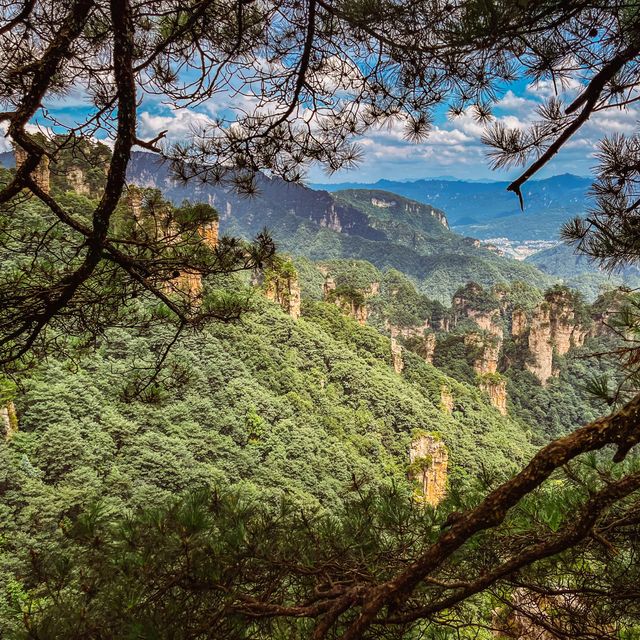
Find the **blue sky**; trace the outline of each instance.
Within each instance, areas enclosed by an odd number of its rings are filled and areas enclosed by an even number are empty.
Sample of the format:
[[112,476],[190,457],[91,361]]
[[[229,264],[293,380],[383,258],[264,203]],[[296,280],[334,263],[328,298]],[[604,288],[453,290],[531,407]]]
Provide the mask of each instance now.
[[[486,148],[479,142],[483,129],[468,112],[451,120],[444,109],[436,113],[432,132],[423,143],[408,143],[403,137],[401,124],[370,131],[358,140],[363,154],[363,161],[357,168],[327,176],[320,167],[312,167],[308,173],[308,182],[331,182],[350,181],[373,182],[382,178],[396,180],[412,180],[430,177],[449,176],[460,179],[487,180],[508,179],[518,174],[518,168],[498,172],[490,170],[486,155]],[[554,160],[537,177],[543,177],[568,172],[587,176],[593,166],[596,143],[604,135],[633,132],[640,117],[638,109],[633,107],[625,110],[610,110],[595,114]],[[194,129],[205,128],[222,109],[235,106],[229,97],[221,96],[216,103],[205,103],[196,110],[176,110],[157,97],[146,96],[139,107],[139,136],[150,140],[161,130],[168,129],[170,140],[185,140]],[[545,99],[556,93],[551,82],[542,82],[536,85],[520,82],[505,89],[494,111],[495,118],[510,127],[524,127],[536,119],[535,109]],[[80,89],[45,103],[46,109],[61,122],[72,126],[83,119],[88,111],[87,97]],[[580,87],[576,84],[565,87],[562,97],[570,101]],[[242,107],[252,104],[250,98],[241,97]],[[9,142],[4,140],[6,149]]]

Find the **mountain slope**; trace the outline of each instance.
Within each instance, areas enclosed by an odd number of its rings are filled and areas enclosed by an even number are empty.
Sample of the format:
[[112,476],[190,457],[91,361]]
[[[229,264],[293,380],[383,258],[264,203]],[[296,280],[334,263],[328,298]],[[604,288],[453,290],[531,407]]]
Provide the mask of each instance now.
[[[136,401],[122,400],[125,384],[139,359],[152,357],[158,334],[141,335],[119,330],[111,332],[97,354],[78,362],[77,372],[68,371],[62,362],[51,361],[26,382],[26,390],[17,403],[22,426],[11,442],[10,456],[17,464],[25,454],[36,469],[42,468],[42,489],[88,480],[77,471],[88,464],[97,474],[90,483],[112,498],[142,505],[200,485],[246,483],[248,488],[275,500],[283,489],[304,502],[339,508],[341,490],[348,486],[352,473],[377,483],[404,479],[412,431],[428,428],[438,429],[449,448],[452,467],[473,475],[482,471],[475,447],[484,449],[484,463],[498,469],[514,459],[523,460],[531,451],[525,433],[515,422],[496,413],[478,390],[449,378],[417,357],[408,353],[402,377],[393,372],[389,340],[370,327],[362,327],[326,303],[308,303],[302,319],[293,321],[272,304],[260,300],[257,313],[246,316],[242,324],[209,326],[205,332],[185,338],[171,355],[170,364],[153,392]],[[456,402],[453,414],[441,408],[441,386],[449,388]],[[114,483],[113,475],[100,473],[114,465],[129,479],[125,484]],[[190,473],[176,473],[183,463]]]
[[609,273],[601,269],[586,256],[576,254],[572,248],[565,244],[561,244],[527,257],[526,262],[535,266],[546,274],[559,277],[569,286],[579,290],[590,300],[595,299],[602,287],[609,287],[625,286],[632,288],[640,288],[640,268],[633,265],[627,265],[624,269]]
[[184,199],[204,201],[216,207],[220,213],[222,233],[250,238],[267,226],[281,250],[316,260],[340,258],[354,258],[368,260],[379,268],[394,267],[413,277],[421,289],[442,300],[447,300],[458,287],[473,279],[487,285],[519,279],[543,285],[553,282],[533,267],[495,254],[479,247],[472,239],[464,238],[448,229],[445,214],[434,207],[381,191],[360,190],[331,194],[260,175],[257,182],[259,193],[255,198],[243,198],[222,188],[193,182],[186,185],[173,183],[166,166],[157,164],[155,156],[145,153],[134,153],[129,172],[130,180],[141,185],[160,188],[172,200],[180,202]]
[[529,239],[548,240],[556,239],[559,226],[570,217],[583,213],[587,192],[591,183],[589,179],[567,174],[529,182],[523,191],[526,212],[521,212],[517,198],[506,190],[507,182],[484,183],[443,180],[421,180],[410,182],[382,180],[372,184],[345,183],[311,185],[332,192],[348,189],[383,189],[423,203],[429,203],[446,211],[451,227],[460,233],[483,239],[495,237],[506,237],[512,240],[525,240]]

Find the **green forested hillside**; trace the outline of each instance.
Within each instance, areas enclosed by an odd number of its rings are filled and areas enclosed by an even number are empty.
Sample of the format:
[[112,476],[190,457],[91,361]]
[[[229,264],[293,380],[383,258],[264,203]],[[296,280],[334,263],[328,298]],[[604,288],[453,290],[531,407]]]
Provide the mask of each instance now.
[[[507,404],[510,415],[531,430],[536,443],[541,444],[597,417],[607,408],[588,391],[589,383],[599,377],[613,376],[617,368],[611,356],[592,357],[592,354],[612,353],[617,347],[615,334],[596,330],[591,317],[599,314],[602,306],[607,307],[606,296],[593,305],[586,304],[580,295],[574,294],[572,313],[592,330],[582,346],[572,348],[564,356],[554,355],[554,364],[558,374],[544,385],[524,366],[531,356],[526,345],[511,338],[511,315],[514,309],[525,311],[530,315],[534,308],[543,303],[545,291],[518,281],[509,286],[500,285],[470,294],[471,285],[455,293],[464,296],[473,309],[501,311],[498,325],[506,339],[497,356],[498,370],[507,382]],[[320,265],[299,259],[297,263],[304,295],[320,301],[324,279],[319,269],[330,275],[338,290],[348,297],[351,292],[368,292],[361,301],[368,309],[367,323],[388,335],[391,326],[398,332],[409,331],[409,336],[399,338],[406,348],[420,352],[422,344],[419,339],[425,333],[434,333],[437,338],[434,363],[441,371],[472,386],[478,386],[478,375],[473,369],[474,351],[465,345],[465,335],[479,330],[474,320],[456,317],[459,312],[450,303],[443,304],[420,292],[407,276],[393,269],[381,271],[366,261],[348,260],[323,261]]]
[[[237,324],[212,326],[179,342],[159,380],[134,399],[127,397],[130,382],[153,358],[154,347],[163,339],[161,330],[139,335],[123,330],[112,330],[105,336],[94,355],[71,360],[52,359],[30,374],[16,400],[21,427],[8,444],[0,445],[5,526],[1,543],[2,573],[8,580],[2,607],[3,634],[10,634],[16,585],[15,578],[34,544],[55,545],[66,520],[96,501],[118,513],[127,507],[150,507],[182,493],[204,487],[237,486],[247,495],[275,508],[283,494],[301,506],[340,512],[343,498],[355,479],[372,487],[405,483],[411,435],[419,430],[440,433],[450,453],[451,482],[462,488],[487,467],[504,474],[527,458],[532,451],[523,427],[492,409],[478,390],[448,378],[413,354],[407,354],[404,375],[395,374],[390,363],[389,340],[370,327],[363,327],[343,316],[335,306],[317,302],[306,302],[303,318],[295,322],[274,305],[257,298],[256,311]],[[456,401],[451,415],[441,405],[441,387],[446,386]]]

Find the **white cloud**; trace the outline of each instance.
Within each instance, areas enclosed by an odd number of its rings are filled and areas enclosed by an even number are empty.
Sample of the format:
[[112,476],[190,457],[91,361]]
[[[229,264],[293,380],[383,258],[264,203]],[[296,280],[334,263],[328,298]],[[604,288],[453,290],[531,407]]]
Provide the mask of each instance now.
[[0,123],[0,153],[3,152],[10,151],[12,148],[11,142],[6,133],[7,127],[5,123]]
[[145,111],[139,114],[138,135],[143,139],[154,139],[161,131],[168,130],[167,139],[173,141],[183,141],[188,139],[195,134],[199,133],[204,129],[213,125],[213,120],[205,114],[185,109],[175,110],[171,115],[158,115]]
[[540,99],[547,99],[556,96],[567,98],[574,97],[583,89],[583,84],[576,79],[572,78],[554,80],[549,79],[545,79],[529,84],[526,88],[527,93],[531,94]]

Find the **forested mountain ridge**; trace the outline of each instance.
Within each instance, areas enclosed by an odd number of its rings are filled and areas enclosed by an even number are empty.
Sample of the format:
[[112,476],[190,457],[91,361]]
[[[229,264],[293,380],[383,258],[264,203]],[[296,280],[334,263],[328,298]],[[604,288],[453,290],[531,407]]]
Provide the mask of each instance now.
[[[410,199],[397,192],[379,189],[357,189],[328,193],[257,174],[257,195],[250,198],[242,197],[225,188],[199,182],[196,178],[184,185],[171,178],[168,165],[159,163],[155,155],[144,152],[134,152],[129,169],[129,180],[144,187],[158,188],[177,205],[185,199],[206,202],[219,210],[222,233],[249,238],[267,227],[282,251],[316,260],[350,258],[367,260],[379,268],[395,268],[413,277],[421,289],[444,302],[449,300],[457,288],[472,280],[488,286],[501,281],[523,280],[537,286],[548,286],[558,279],[551,275],[546,276],[530,266],[482,248],[476,240],[449,231],[448,210],[435,209],[422,198]],[[473,203],[480,197],[492,214],[499,214],[499,206],[515,206],[513,200],[502,194],[498,197],[494,186],[485,197],[481,191],[486,185],[468,185],[469,191],[444,200],[448,206]],[[12,154],[4,154],[0,159],[6,165],[12,165]],[[458,183],[444,182],[442,188],[446,192]],[[396,183],[380,183],[392,189]],[[522,229],[522,221],[518,220],[514,227]]]
[[376,191],[358,191],[333,195],[259,174],[257,178],[258,194],[252,198],[240,197],[225,189],[192,181],[186,185],[177,184],[171,179],[167,166],[159,165],[151,153],[133,153],[128,179],[138,184],[159,188],[177,204],[184,199],[207,202],[219,210],[222,232],[243,237],[252,237],[266,226],[282,251],[316,260],[343,258],[355,258],[367,260],[379,268],[393,267],[413,277],[420,288],[446,302],[456,289],[472,279],[487,285],[500,281],[524,280],[532,284],[551,284],[554,280],[531,267],[481,248],[478,242],[447,230],[446,212],[393,194]]
[[520,212],[518,199],[507,190],[508,182],[467,182],[459,180],[425,179],[407,182],[384,180],[369,184],[352,183],[314,184],[314,188],[335,192],[347,189],[383,189],[417,201],[439,207],[446,212],[452,228],[460,233],[483,239],[503,236],[513,240],[556,240],[561,225],[567,220],[584,212],[591,179],[565,174],[544,179],[531,181],[523,191],[525,210]]

